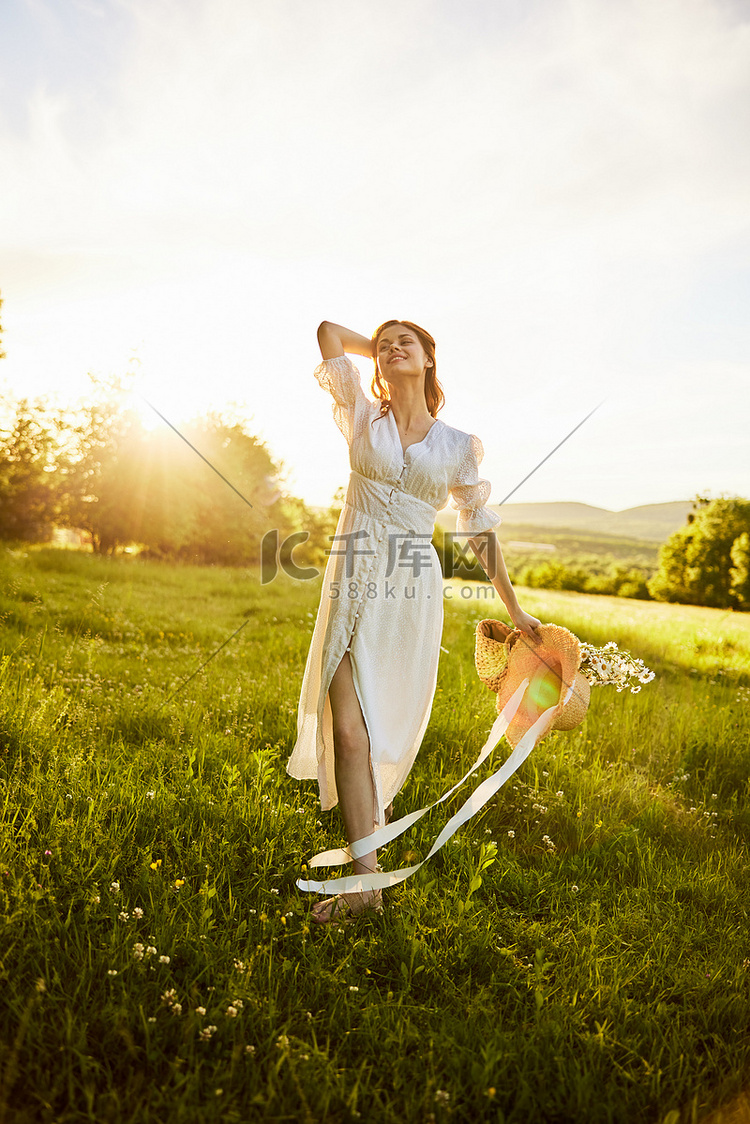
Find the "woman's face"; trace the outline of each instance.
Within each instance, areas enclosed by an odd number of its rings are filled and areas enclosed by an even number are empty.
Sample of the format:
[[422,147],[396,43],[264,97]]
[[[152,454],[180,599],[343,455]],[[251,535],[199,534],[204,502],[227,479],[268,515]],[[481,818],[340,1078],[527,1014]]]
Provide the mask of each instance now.
[[395,324],[383,330],[378,338],[376,346],[376,361],[381,378],[389,382],[396,382],[405,378],[423,377],[425,369],[432,366],[432,361],[425,352],[416,334],[405,325]]

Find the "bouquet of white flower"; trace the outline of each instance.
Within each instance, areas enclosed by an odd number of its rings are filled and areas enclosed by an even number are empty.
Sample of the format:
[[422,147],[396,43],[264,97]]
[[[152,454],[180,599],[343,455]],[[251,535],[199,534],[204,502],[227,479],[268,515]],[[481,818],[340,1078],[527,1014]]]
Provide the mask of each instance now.
[[620,651],[615,641],[611,641],[599,649],[587,643],[581,643],[581,660],[580,671],[592,686],[614,684],[618,692],[630,688],[631,693],[638,693],[643,685],[655,678],[655,673],[646,667],[642,660],[634,658],[628,651]]

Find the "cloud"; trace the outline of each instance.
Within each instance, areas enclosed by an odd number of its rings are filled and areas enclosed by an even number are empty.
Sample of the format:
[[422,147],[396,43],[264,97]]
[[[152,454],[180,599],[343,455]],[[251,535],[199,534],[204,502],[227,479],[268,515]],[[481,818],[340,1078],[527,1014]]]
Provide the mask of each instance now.
[[[40,85],[31,96],[28,133],[16,146],[16,197],[21,219],[25,191],[54,205],[35,219],[76,241],[159,237],[169,244],[193,233],[233,240],[248,249],[338,253],[386,260],[395,241],[413,231],[431,264],[470,253],[483,264],[496,251],[514,255],[551,238],[563,246],[573,233],[616,255],[686,253],[731,233],[747,219],[750,30],[731,21],[728,7],[704,1],[606,4],[601,0],[532,5],[533,18],[485,38],[475,20],[485,6],[331,0],[275,2],[124,0],[130,29],[114,69],[117,89],[105,125],[88,134],[80,125],[102,87],[102,76],[88,89],[76,73],[52,92]],[[91,15],[105,44],[108,25]]]
[[[309,388],[299,400],[307,421],[290,427],[287,406],[312,355],[314,325],[325,316],[365,329],[392,313],[423,320],[438,337],[452,421],[464,428],[511,426],[526,438],[549,443],[599,398],[649,386],[653,408],[638,421],[643,443],[656,444],[678,369],[685,389],[740,352],[748,334],[741,300],[724,334],[700,332],[707,274],[719,291],[737,294],[737,260],[746,260],[750,206],[750,25],[744,8],[718,0],[573,0],[512,5],[431,0],[253,0],[127,0],[60,5],[38,0],[26,10],[23,40],[35,63],[12,71],[16,99],[0,118],[6,248],[15,251],[5,285],[9,357],[13,324],[28,378],[47,330],[58,344],[58,371],[118,363],[136,346],[165,385],[179,385],[198,407],[202,392],[251,398],[271,443],[293,466],[305,434],[324,443],[330,418]],[[727,417],[700,397],[700,424],[720,445]],[[286,358],[271,387],[262,373],[277,365],[280,346]],[[504,474],[501,455],[487,453],[493,476]],[[643,488],[656,473],[644,460]],[[330,453],[329,481],[341,469]]]

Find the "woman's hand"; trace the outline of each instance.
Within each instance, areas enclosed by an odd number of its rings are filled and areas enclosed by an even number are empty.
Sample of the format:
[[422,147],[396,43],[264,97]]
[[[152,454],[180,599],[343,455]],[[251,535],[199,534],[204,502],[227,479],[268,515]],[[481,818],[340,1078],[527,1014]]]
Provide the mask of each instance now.
[[519,629],[529,636],[537,642],[541,642],[541,637],[538,632],[542,622],[538,619],[520,609],[520,606],[517,611],[511,614],[511,619],[515,627]]

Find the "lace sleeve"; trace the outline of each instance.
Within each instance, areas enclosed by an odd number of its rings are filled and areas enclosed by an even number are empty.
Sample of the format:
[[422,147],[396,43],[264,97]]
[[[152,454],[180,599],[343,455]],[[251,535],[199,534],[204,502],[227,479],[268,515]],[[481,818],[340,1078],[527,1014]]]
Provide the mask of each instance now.
[[501,519],[485,506],[490,495],[491,487],[490,482],[479,477],[479,467],[484,455],[482,443],[475,435],[469,435],[466,450],[457,472],[455,480],[450,489],[452,498],[451,505],[459,510],[456,529],[457,534],[469,536],[477,535],[501,523]]
[[321,387],[332,395],[334,420],[348,442],[351,443],[354,427],[354,414],[359,401],[367,402],[361,388],[359,371],[345,354],[333,359],[325,360],[316,367],[314,374]]

